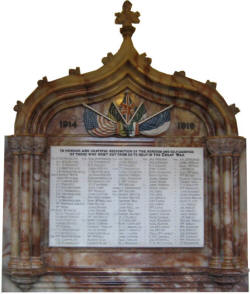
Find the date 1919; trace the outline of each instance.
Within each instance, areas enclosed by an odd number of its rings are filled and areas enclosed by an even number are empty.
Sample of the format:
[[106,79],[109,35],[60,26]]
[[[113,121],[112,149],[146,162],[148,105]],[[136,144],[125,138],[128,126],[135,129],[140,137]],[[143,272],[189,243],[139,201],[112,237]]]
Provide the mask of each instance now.
[[183,130],[188,129],[192,130],[195,129],[195,124],[191,122],[192,123],[186,122],[178,122],[178,129],[182,129]]

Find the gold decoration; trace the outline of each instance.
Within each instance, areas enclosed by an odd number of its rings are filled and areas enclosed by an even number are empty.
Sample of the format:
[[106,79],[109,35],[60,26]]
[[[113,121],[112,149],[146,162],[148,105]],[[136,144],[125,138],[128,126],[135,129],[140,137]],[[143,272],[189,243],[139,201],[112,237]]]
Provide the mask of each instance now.
[[138,12],[133,12],[131,11],[132,5],[129,1],[125,1],[123,5],[123,9],[121,13],[115,13],[116,18],[115,23],[117,24],[121,24],[122,26],[121,30],[120,30],[123,37],[127,36],[131,37],[135,31],[135,27],[132,26],[132,24],[137,24],[140,22],[139,17],[140,17],[140,13]]
[[80,71],[80,67],[76,67],[76,69],[69,69],[69,75],[80,75],[81,74]]
[[240,112],[240,109],[237,107],[235,106],[237,105],[233,104],[229,106],[230,109],[234,115],[235,115]]
[[216,89],[217,85],[217,83],[209,81],[210,80],[207,80],[206,85],[207,85],[212,88],[215,89]]
[[186,77],[186,75],[185,71],[175,71],[174,74],[174,76]]
[[22,107],[23,107],[23,103],[21,101],[17,101],[16,105],[14,106],[13,110],[17,112],[21,111]]
[[182,71],[175,71],[174,74],[175,77],[186,77],[186,74],[184,70],[180,70]]
[[152,59],[148,57],[147,57],[146,53],[144,53],[140,55],[140,60],[146,65],[151,65]]
[[37,81],[38,87],[42,87],[46,85],[47,83],[48,85],[48,81],[46,76],[44,77],[43,78],[43,79],[38,81],[38,83]]
[[106,64],[112,60],[114,56],[110,51],[105,58],[104,56],[103,60],[102,58],[102,63],[105,65]]

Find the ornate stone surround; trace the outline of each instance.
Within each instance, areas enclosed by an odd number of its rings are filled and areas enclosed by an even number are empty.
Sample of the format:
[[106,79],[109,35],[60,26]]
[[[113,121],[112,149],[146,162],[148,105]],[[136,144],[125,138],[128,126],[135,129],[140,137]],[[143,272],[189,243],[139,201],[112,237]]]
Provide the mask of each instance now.
[[[17,113],[15,125],[15,134],[6,138],[5,171],[3,273],[22,290],[94,290],[118,291],[122,290],[187,291],[248,291],[248,281],[245,170],[245,139],[238,136],[235,106],[229,106],[216,90],[216,84],[208,81],[204,84],[186,77],[184,72],[175,72],[173,76],[162,73],[150,67],[151,59],[137,52],[133,45],[131,38],[135,30],[132,23],[139,23],[139,13],[130,11],[132,6],[129,1],[125,1],[122,12],[116,14],[116,23],[122,25],[123,42],[119,51],[114,55],[110,52],[103,60],[103,67],[93,72],[81,74],[79,68],[69,70],[69,75],[58,80],[48,81],[46,77],[39,81],[37,89],[23,102],[18,101],[14,109]],[[200,249],[165,249],[92,249],[48,248],[49,155],[51,145],[80,145],[84,145],[185,146],[198,146],[204,148],[205,156],[205,247]],[[84,104],[101,106],[128,90],[156,108],[174,104],[177,117],[188,113],[197,119],[200,128],[194,136],[174,128],[156,138],[140,136],[132,139],[115,136],[108,138],[93,138],[84,130],[80,129],[73,134],[67,129],[57,132],[58,116],[64,113],[69,120],[82,109]]]

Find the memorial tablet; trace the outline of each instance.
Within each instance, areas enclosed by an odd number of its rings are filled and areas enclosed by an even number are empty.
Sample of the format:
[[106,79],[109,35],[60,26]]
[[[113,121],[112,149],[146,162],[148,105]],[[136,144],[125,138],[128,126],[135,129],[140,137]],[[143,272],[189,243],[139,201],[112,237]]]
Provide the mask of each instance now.
[[5,153],[5,173],[3,237],[3,291],[31,290],[36,292],[79,291],[182,291],[224,292],[229,291],[248,291],[246,163],[246,140],[239,136],[235,116],[239,110],[235,105],[228,105],[216,89],[216,84],[209,81],[204,83],[188,78],[183,70],[170,75],[160,72],[151,67],[151,58],[137,52],[131,39],[135,29],[132,24],[139,22],[139,12],[133,12],[131,2],[125,1],[121,12],[116,14],[116,23],[121,25],[122,45],[116,54],[109,53],[102,60],[103,66],[96,71],[82,74],[79,68],[69,70],[69,75],[54,81],[48,81],[46,77],[38,81],[38,86],[23,104],[19,100],[14,108],[17,112],[14,136],[6,136]]
[[203,247],[204,243],[203,164],[203,148],[193,148],[107,147],[58,147],[52,146],[51,151],[50,190],[50,232],[49,245],[59,247]]

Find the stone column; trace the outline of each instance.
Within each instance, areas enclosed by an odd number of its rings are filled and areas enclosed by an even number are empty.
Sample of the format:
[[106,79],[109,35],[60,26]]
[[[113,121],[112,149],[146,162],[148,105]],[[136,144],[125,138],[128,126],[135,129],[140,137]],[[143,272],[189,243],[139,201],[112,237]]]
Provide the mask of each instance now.
[[233,268],[233,240],[232,236],[233,230],[232,223],[233,225],[232,204],[232,154],[229,153],[224,155],[223,162],[223,211],[224,233],[223,231],[224,239],[224,244],[223,248],[224,254],[224,260],[222,266],[222,267],[226,269],[230,269]]
[[19,157],[20,153],[20,138],[13,136],[8,138],[10,151],[11,151],[13,156],[12,165],[12,180],[11,203],[11,252],[9,266],[10,269],[15,269],[18,267],[19,257],[19,211],[19,197],[20,199],[19,190],[19,183],[20,179],[19,175],[20,169],[20,161]]
[[[235,154],[239,155],[239,145],[244,144],[245,141],[244,138],[238,137],[209,137],[208,140],[208,148],[210,152],[216,156],[219,156],[223,158],[223,169],[222,173],[223,179],[223,185],[222,189],[223,199],[223,211],[219,211],[223,214],[223,261],[222,265],[221,265],[223,269],[230,269],[234,268],[234,255],[239,254],[236,248],[236,245],[239,240],[239,232],[240,228],[239,219],[239,183],[238,179],[233,179],[233,172],[236,173],[236,167],[233,167],[233,159]],[[214,205],[216,199],[213,199],[213,209],[219,210]],[[213,188],[214,190],[217,184],[216,181],[213,184]],[[214,181],[216,176],[216,171],[213,175]],[[216,242],[213,242],[213,246],[216,246]],[[214,218],[212,226],[214,228]],[[215,233],[219,233],[215,229]],[[232,197],[234,192],[234,198]],[[240,152],[243,150],[241,148]],[[213,213],[214,216],[214,210]]]
[[207,144],[208,150],[211,155],[212,167],[211,166],[212,178],[212,201],[211,205],[212,211],[212,225],[211,223],[212,229],[212,256],[210,262],[210,267],[213,268],[220,268],[221,264],[220,251],[221,242],[220,229],[220,157],[218,153],[216,151],[216,146],[214,142],[215,141],[210,141],[208,140]]
[[21,139],[21,154],[22,158],[21,173],[21,193],[20,218],[20,264],[19,264],[21,268],[30,268],[31,264],[30,263],[30,252],[31,254],[30,245],[30,240],[31,242],[30,236],[31,214],[31,156],[33,149],[33,137],[23,136]]
[[33,154],[33,187],[32,210],[32,268],[41,268],[42,264],[40,249],[41,230],[40,225],[40,207],[39,207],[41,188],[41,157],[45,151],[46,145],[46,138],[41,136],[40,137],[36,136],[38,137],[34,137]]
[[240,172],[239,168],[240,156],[245,147],[245,141],[242,140],[238,142],[238,143],[235,147],[233,155],[233,242],[234,264],[236,268],[241,268],[240,251],[241,246],[240,241]]

